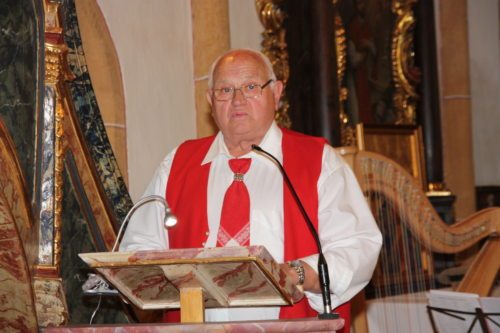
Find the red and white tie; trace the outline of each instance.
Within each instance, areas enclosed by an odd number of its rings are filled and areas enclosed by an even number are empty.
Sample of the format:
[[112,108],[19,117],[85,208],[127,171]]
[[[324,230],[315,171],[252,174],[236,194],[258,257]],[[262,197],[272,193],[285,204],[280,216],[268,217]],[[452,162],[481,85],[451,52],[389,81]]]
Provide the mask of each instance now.
[[226,245],[232,240],[237,243],[233,245],[248,246],[250,237],[250,200],[247,188],[243,181],[244,175],[249,169],[251,162],[251,158],[243,158],[239,159],[232,159],[228,161],[231,169],[234,173],[233,181],[228,188],[225,194],[221,214],[221,219],[217,239],[217,246],[221,247]]

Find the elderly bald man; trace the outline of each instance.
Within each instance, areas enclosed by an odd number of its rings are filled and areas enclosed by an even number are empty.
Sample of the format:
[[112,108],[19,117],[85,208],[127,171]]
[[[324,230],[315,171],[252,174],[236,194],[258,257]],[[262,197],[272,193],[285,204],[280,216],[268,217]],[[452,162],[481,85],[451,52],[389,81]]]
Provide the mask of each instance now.
[[[354,175],[347,164],[324,139],[305,135],[278,127],[274,120],[284,85],[276,78],[269,59],[260,52],[247,49],[234,49],[223,54],[212,64],[206,96],[212,110],[212,116],[220,131],[216,135],[184,142],[165,157],[143,195],[163,195],[180,221],[176,227],[166,232],[162,224],[163,211],[161,207],[145,206],[132,219],[120,246],[120,250],[157,249],[199,247],[264,245],[274,258],[282,264],[290,279],[303,288],[306,297],[293,306],[207,309],[205,315],[207,321],[230,321],[312,317],[323,310],[317,269],[318,255],[314,240],[275,163],[264,155],[252,150],[252,144],[258,145],[275,156],[285,167],[317,231],[329,269],[332,304],[346,321],[345,332],[349,332],[349,300],[369,282],[375,266],[382,242],[380,233]],[[228,193],[235,188],[246,197],[225,204]],[[234,171],[235,164],[239,169]]]

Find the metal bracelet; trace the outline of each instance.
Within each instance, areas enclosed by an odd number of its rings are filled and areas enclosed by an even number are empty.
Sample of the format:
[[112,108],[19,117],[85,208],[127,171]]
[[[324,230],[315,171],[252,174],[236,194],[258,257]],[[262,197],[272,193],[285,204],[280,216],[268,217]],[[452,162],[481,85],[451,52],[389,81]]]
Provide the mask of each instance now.
[[292,261],[288,262],[288,265],[294,269],[298,275],[299,279],[298,283],[296,284],[300,286],[304,284],[305,280],[305,271],[303,266],[301,262],[297,260]]

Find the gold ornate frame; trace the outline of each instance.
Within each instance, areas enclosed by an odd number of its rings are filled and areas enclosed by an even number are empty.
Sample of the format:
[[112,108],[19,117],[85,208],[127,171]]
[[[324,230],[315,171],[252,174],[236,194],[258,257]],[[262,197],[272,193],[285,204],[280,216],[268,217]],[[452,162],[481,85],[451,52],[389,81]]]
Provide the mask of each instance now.
[[414,13],[412,7],[418,0],[393,0],[392,10],[396,17],[393,33],[392,48],[392,58],[393,76],[395,87],[395,91],[393,99],[397,114],[396,124],[416,124],[416,104],[419,98],[416,90],[416,86],[420,81],[420,70],[414,65],[413,38],[413,32],[416,22]]
[[[394,124],[403,125],[416,125],[416,104],[419,98],[416,90],[416,86],[420,80],[420,72],[414,64],[414,57],[413,46],[414,42],[413,33],[416,21],[413,8],[417,0],[393,0],[391,8],[395,18],[392,34],[391,51],[392,77],[394,84],[393,105],[396,115],[396,119]],[[340,84],[339,89],[340,93],[339,97],[341,106],[345,103],[349,92],[347,88],[341,84],[346,74],[346,37],[345,28],[339,15],[337,9],[335,20],[337,63],[338,70],[337,77]],[[342,106],[340,110],[342,141],[342,145],[354,145],[356,141],[354,133],[355,124],[351,123]],[[337,5],[338,0],[333,0],[334,5]]]
[[416,178],[424,191],[427,189],[427,185],[424,158],[422,133],[420,127],[415,125],[381,125],[361,124],[356,125],[356,131],[357,145],[359,150],[365,150],[378,153],[395,161]]
[[[392,75],[394,87],[393,104],[396,114],[395,124],[406,125],[416,125],[416,104],[419,98],[416,90],[416,86],[420,80],[420,71],[414,66],[413,33],[416,21],[413,8],[417,0],[392,0],[391,10],[395,17],[392,35],[391,49]],[[286,32],[283,26],[283,22],[286,16],[281,6],[285,0],[255,0],[256,6],[259,17],[264,27],[262,47],[265,54],[269,56],[274,66],[277,76],[286,83],[289,77],[288,54],[285,38]],[[339,83],[339,89],[341,132],[342,145],[356,145],[355,124],[351,123],[343,107],[349,93],[347,87],[342,85],[346,72],[346,35],[345,28],[337,10],[335,16],[333,24],[335,25],[335,43],[337,55],[337,79]],[[279,123],[286,126],[291,126],[288,114],[289,105],[286,96],[276,117]],[[339,0],[332,0],[334,6],[338,5]]]
[[[289,76],[289,69],[287,45],[285,39],[286,32],[283,26],[285,15],[280,6],[284,0],[255,0],[256,7],[259,18],[264,28],[262,46],[262,52],[270,59],[277,77],[286,86]],[[291,126],[291,121],[288,114],[289,104],[287,97],[283,96],[281,100],[281,105],[275,116],[276,120],[279,125],[287,128]]]

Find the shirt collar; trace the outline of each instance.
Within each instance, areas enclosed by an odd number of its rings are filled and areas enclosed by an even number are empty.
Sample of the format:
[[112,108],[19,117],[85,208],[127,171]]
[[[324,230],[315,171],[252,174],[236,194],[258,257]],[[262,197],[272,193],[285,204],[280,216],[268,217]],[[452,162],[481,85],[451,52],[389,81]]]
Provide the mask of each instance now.
[[[268,152],[273,155],[282,163],[282,153],[281,148],[282,132],[274,120],[266,133],[263,139],[259,144],[262,149]],[[202,162],[202,165],[209,163],[213,161],[220,156],[223,156],[228,159],[232,158],[224,141],[223,134],[219,131],[209,149]],[[261,155],[252,151],[241,157],[255,157]]]

